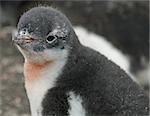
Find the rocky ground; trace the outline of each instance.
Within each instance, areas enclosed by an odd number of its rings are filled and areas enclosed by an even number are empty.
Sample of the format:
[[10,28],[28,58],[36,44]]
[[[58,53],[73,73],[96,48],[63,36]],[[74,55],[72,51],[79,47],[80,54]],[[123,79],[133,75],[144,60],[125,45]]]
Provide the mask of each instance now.
[[7,29],[5,29],[0,31],[0,99],[0,116],[29,116],[29,105],[26,94],[25,93],[24,87],[23,72],[23,59],[22,57],[15,47],[11,41],[11,35]]

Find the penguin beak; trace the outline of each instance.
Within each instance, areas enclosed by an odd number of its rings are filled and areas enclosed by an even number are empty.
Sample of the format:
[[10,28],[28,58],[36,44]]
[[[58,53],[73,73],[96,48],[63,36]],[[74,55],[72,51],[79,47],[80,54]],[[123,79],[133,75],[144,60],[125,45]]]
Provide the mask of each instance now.
[[20,45],[30,43],[32,43],[35,39],[30,36],[23,36],[19,35],[17,36],[12,39],[15,44]]

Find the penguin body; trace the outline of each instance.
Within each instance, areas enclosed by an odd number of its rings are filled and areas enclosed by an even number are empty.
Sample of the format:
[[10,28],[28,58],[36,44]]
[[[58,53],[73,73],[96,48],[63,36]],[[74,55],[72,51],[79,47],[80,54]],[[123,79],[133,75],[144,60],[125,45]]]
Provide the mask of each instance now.
[[18,34],[13,40],[23,55],[25,59],[24,69],[25,81],[25,86],[29,100],[31,109],[32,116],[102,116],[108,116],[106,115],[119,116],[148,115],[149,108],[148,103],[148,97],[144,93],[143,89],[132,80],[120,67],[113,63],[104,56],[97,52],[91,49],[80,44],[71,24],[67,18],[63,14],[56,10],[48,7],[35,7],[24,14],[20,19],[18,25]]
[[[64,101],[68,98],[69,99],[68,93],[73,92],[76,96],[80,96],[82,103],[82,113],[80,114],[86,114],[82,116],[97,116],[106,115],[125,116],[130,115],[128,116],[139,115],[147,115],[148,113],[148,99],[145,95],[142,89],[122,70],[116,65],[107,59],[107,58],[100,54],[90,49],[85,47],[80,47],[82,48],[78,48],[77,58],[75,61],[74,56],[75,55],[69,56],[73,58],[73,60],[69,59],[68,62],[72,62],[72,65],[71,63],[67,63],[63,70],[62,74],[58,77],[58,79],[54,88],[49,90],[42,104],[45,110],[43,110],[43,114],[48,114],[52,111],[54,110],[52,106],[56,106],[56,112],[58,111],[57,107],[62,105],[61,104],[65,103],[67,108],[64,109],[70,108],[68,101]],[[68,110],[63,110],[62,115],[66,115],[68,114]],[[48,103],[47,100],[49,101],[53,101],[55,102]],[[58,103],[59,99],[62,99],[63,101],[60,100],[60,103]],[[63,106],[62,106],[62,109],[65,107]]]

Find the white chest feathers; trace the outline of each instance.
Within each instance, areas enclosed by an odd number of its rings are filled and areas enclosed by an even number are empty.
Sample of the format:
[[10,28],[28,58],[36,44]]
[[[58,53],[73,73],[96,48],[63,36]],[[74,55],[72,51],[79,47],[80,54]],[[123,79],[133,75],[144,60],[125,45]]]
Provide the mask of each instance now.
[[83,107],[82,103],[82,99],[79,95],[75,95],[72,91],[71,93],[70,91],[68,100],[70,109],[67,111],[69,112],[69,116],[86,116],[85,113],[85,109]]
[[63,61],[64,60],[56,62],[55,63],[49,66],[43,70],[42,71],[38,76],[36,80],[35,78],[34,81],[30,81],[25,79],[25,86],[28,98],[29,98],[30,107],[32,116],[42,116],[42,101],[44,97],[47,92],[47,91],[55,86],[55,82],[57,79],[57,78],[60,74],[66,61],[65,60]]

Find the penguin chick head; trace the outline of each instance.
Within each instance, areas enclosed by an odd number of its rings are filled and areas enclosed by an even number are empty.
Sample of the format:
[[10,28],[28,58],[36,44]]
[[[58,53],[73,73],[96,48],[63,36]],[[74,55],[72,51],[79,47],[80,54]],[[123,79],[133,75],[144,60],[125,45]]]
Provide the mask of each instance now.
[[72,47],[71,43],[73,43],[73,34],[75,35],[71,24],[67,18],[63,14],[56,10],[52,8],[48,7],[36,7],[31,9],[22,15],[18,23],[17,33],[15,37],[13,38],[14,44],[15,42],[17,46],[25,58],[25,60],[27,60],[36,62],[40,62],[46,61],[50,59],[52,60],[55,59],[60,59],[66,57],[68,53],[70,48]]

